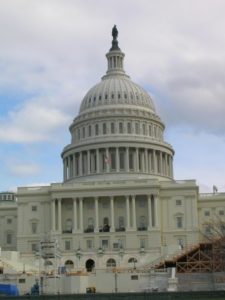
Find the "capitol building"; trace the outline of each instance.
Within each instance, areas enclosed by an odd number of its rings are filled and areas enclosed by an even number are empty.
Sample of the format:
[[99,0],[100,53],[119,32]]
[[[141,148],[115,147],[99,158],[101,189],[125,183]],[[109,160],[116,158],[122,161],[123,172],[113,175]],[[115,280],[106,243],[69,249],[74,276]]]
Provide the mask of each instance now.
[[[225,212],[225,193],[200,194],[195,180],[176,180],[173,174],[173,165],[174,149],[164,138],[165,125],[158,114],[152,99],[148,92],[130,79],[124,68],[124,54],[118,45],[118,31],[114,25],[112,32],[112,46],[106,55],[107,61],[107,69],[100,82],[92,87],[82,99],[78,115],[74,117],[69,128],[71,139],[62,151],[63,182],[50,184],[47,186],[19,187],[15,196],[16,200],[2,196],[0,203],[0,239],[2,251],[18,251],[23,259],[28,261],[33,259],[45,241],[57,241],[57,249],[60,253],[61,264],[73,270],[83,270],[90,272],[95,269],[144,267],[161,257],[170,255],[186,247],[197,244],[205,238],[203,233],[211,230],[205,225],[215,214],[223,220]],[[45,256],[45,265],[54,265],[54,258]]]

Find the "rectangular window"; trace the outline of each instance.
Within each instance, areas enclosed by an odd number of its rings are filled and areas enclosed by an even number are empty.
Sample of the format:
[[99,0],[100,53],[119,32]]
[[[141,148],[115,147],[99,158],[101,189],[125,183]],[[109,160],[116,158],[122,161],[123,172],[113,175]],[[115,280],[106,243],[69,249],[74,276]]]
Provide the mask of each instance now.
[[38,251],[38,244],[36,243],[32,243],[31,246],[31,251],[34,252]]
[[113,249],[119,249],[119,244],[120,243],[117,242],[113,243]]
[[125,168],[125,161],[124,163],[125,154],[122,150],[120,153],[119,151],[119,160],[120,170],[124,170]]
[[121,121],[119,124],[119,133],[122,134],[123,132],[123,123]]
[[83,138],[85,138],[85,127],[83,127],[82,132]]
[[88,128],[88,134],[90,138],[91,136],[92,131],[91,133],[92,130],[91,129],[91,125],[89,125]]
[[111,169],[114,170],[116,169],[116,156],[115,151],[113,151],[110,153],[111,159],[110,158],[111,162]]
[[93,239],[92,241],[91,239],[86,241],[87,249],[93,249],[94,247]]
[[219,213],[220,216],[224,215],[224,210],[220,210]]
[[127,123],[127,133],[130,134],[131,134],[131,123]]
[[37,206],[32,206],[31,209],[34,213],[35,212],[37,211]]
[[9,245],[13,244],[12,243],[12,234],[10,233],[9,232],[6,236],[6,243]]
[[114,134],[115,132],[115,127],[114,123],[111,123],[111,133]]
[[211,233],[211,228],[208,224],[205,228],[205,233],[206,235],[210,235]]
[[183,226],[183,218],[180,216],[179,215],[176,219],[176,222],[177,228],[182,228]]
[[210,211],[205,211],[204,214],[206,216],[210,216]]
[[132,170],[134,169],[133,153],[134,152],[130,152],[129,155],[129,169]]
[[107,239],[103,239],[105,240],[102,240],[102,247],[103,249],[107,249],[109,246],[109,241]]
[[137,123],[135,123],[135,133],[138,134],[139,134],[139,124]]
[[144,124],[142,124],[142,129],[143,135],[146,135],[146,125]]
[[10,218],[7,219],[7,224],[12,224],[12,219]]
[[37,223],[35,222],[34,221],[31,225],[32,234],[36,234],[37,232]]
[[19,284],[22,284],[26,283],[26,279],[24,278],[19,278],[19,282],[18,280]]
[[98,136],[99,134],[99,127],[97,123],[95,126],[95,135]]
[[138,280],[138,275],[131,275],[131,280]]
[[154,137],[157,137],[157,129],[155,125],[154,128]]
[[103,123],[103,134],[107,134],[107,128],[106,123]]
[[71,249],[71,241],[70,240],[66,240],[65,243],[65,250],[67,250],[67,251]]
[[176,201],[176,205],[178,206],[182,205],[182,201],[179,199],[177,200]]
[[140,248],[145,248],[146,246],[146,239],[142,238],[140,240]]

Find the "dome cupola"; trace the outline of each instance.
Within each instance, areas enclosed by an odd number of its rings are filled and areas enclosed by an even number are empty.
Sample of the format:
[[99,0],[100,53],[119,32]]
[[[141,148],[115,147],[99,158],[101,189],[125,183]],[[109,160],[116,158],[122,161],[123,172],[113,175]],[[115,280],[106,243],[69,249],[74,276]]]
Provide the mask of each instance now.
[[101,82],[92,87],[83,98],[78,116],[74,120],[70,127],[72,139],[70,144],[64,148],[62,154],[64,169],[64,182],[83,181],[114,180],[118,180],[118,177],[125,180],[143,178],[157,178],[161,180],[169,180],[173,179],[173,158],[174,152],[172,147],[164,141],[163,134],[165,127],[160,118],[157,114],[152,100],[149,94],[141,87],[137,84],[131,81],[130,77],[125,73],[123,65],[124,61],[124,54],[118,46],[118,31],[115,25],[112,30],[112,45],[109,51],[106,55],[108,64],[108,68],[105,75],[102,77]]
[[112,46],[109,51],[106,55],[108,63],[108,68],[105,76],[102,77],[102,81],[90,89],[85,96],[81,104],[80,109],[80,113],[84,112],[97,107],[99,109],[106,107],[104,106],[115,105],[138,106],[142,106],[152,110],[154,113],[155,110],[153,102],[151,98],[147,92],[142,88],[138,85],[131,81],[129,76],[125,73],[123,65],[124,58],[125,54],[122,52],[118,46],[118,31],[115,25],[112,30],[112,34],[113,38],[112,42]]

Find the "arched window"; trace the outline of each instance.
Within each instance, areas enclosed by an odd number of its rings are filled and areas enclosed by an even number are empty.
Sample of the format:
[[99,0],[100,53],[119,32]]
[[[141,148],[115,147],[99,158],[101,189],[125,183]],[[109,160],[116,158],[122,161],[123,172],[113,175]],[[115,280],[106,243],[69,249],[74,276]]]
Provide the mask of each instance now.
[[137,259],[133,257],[132,257],[128,259],[128,264],[134,268],[135,270],[136,267]]
[[53,265],[53,263],[51,261],[47,260],[44,262],[44,266],[47,267],[49,267]]
[[109,267],[116,267],[116,263],[115,259],[110,258],[110,259],[107,260],[106,266]]
[[73,269],[74,268],[74,264],[72,260],[67,260],[65,263],[65,267],[69,270]]
[[91,259],[89,259],[85,262],[87,263],[85,264],[87,272],[92,272],[92,271],[95,267],[95,261]]

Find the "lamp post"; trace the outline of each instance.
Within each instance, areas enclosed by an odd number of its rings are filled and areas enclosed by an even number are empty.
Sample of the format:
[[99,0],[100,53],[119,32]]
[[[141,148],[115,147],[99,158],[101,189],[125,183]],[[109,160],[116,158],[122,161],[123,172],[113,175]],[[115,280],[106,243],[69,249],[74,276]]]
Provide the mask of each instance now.
[[114,274],[115,278],[114,276],[115,280],[115,293],[119,292],[118,291],[118,283],[117,285],[118,274],[116,270]]
[[76,256],[78,260],[78,264],[77,268],[79,269],[80,265],[80,260],[82,256],[82,252],[80,247],[78,247],[78,249],[76,251]]

